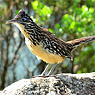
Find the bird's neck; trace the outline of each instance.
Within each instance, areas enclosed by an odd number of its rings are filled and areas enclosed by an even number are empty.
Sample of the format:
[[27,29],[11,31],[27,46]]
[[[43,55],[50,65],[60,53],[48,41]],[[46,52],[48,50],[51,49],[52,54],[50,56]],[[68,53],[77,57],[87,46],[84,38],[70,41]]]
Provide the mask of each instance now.
[[30,24],[24,25],[20,24],[16,24],[16,25],[20,30],[24,36],[26,40],[27,39],[30,40],[34,45],[39,44],[40,40],[41,40],[40,36],[41,28],[36,24],[34,25]]
[[15,24],[20,30],[25,37],[29,38],[30,34],[32,37],[33,34],[40,31],[42,29],[35,23],[31,24],[33,23],[24,25],[16,23]]
[[22,24],[14,23],[19,29],[25,37],[28,36],[26,32],[24,30],[24,26]]

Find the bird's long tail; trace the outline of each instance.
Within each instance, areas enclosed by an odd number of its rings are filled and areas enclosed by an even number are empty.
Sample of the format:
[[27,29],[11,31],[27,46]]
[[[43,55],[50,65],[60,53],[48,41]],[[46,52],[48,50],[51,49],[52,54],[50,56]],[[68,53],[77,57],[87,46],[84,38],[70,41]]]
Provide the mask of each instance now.
[[89,42],[93,40],[95,40],[95,36],[92,36],[88,37],[84,37],[82,38],[69,41],[66,43],[70,43],[72,45],[72,49],[73,49],[83,43]]

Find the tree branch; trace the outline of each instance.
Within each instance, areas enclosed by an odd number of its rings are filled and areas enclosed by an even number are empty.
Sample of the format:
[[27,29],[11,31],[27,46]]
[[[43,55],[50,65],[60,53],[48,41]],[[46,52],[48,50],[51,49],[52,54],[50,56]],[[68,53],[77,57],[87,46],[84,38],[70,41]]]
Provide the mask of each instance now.
[[22,38],[15,52],[12,60],[8,66],[11,66],[14,62],[14,61],[16,58],[16,56],[22,44]]

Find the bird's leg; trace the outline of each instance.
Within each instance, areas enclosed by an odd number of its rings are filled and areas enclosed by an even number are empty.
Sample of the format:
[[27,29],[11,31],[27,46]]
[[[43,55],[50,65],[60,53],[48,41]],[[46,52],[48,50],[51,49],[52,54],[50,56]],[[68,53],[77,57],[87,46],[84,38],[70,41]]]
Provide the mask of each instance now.
[[53,64],[53,66],[47,75],[51,75],[57,65],[58,64]]
[[41,76],[44,76],[47,71],[51,65],[52,64],[48,64],[42,73]]

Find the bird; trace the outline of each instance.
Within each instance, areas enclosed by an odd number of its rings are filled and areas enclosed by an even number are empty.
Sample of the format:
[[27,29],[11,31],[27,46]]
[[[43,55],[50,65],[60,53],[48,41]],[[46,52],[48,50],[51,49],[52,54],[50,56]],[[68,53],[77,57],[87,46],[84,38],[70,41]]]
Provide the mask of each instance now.
[[83,43],[89,42],[93,40],[95,40],[95,36],[84,37],[82,38],[76,39],[69,41],[67,41],[67,42],[63,40],[58,38],[56,35],[51,33],[48,29],[41,27],[34,22],[30,16],[26,13],[25,12],[23,9],[21,9],[16,16],[12,19],[7,21],[6,24],[12,23],[16,25],[22,33],[23,34],[25,38],[25,42],[30,51],[39,58],[43,60],[44,62],[49,63],[46,67],[44,71],[43,71],[41,75],[43,76],[48,70],[51,65],[51,64],[55,64],[51,69],[47,75],[49,75],[53,72],[55,67],[56,67],[56,64],[61,63],[66,58],[68,58],[72,60],[72,51],[78,46]]

